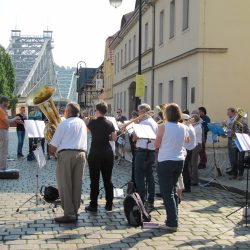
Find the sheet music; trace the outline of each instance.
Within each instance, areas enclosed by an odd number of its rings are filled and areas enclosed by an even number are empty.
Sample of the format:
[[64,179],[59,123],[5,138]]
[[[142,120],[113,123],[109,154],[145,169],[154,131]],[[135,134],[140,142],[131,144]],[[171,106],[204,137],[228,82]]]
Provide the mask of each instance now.
[[[135,123],[133,121],[132,123],[127,126],[126,125],[126,130],[130,135],[134,132],[134,128],[133,127]],[[124,123],[125,125],[131,121],[128,120],[126,121],[124,121]]]
[[26,120],[24,121],[25,131],[26,131],[29,138],[44,138],[44,133],[45,125],[44,121],[34,120]]
[[235,140],[237,146],[240,151],[250,151],[250,138],[248,134],[240,133],[235,133],[237,138],[236,142]]
[[118,125],[116,121],[115,117],[104,116],[108,119],[108,120],[112,122],[116,131],[119,131]]
[[43,152],[42,147],[38,147],[37,149],[33,151],[35,157],[37,162],[40,169],[44,167],[46,164],[46,160]]
[[154,131],[150,125],[140,124],[134,124],[133,126],[136,136],[140,139],[150,139],[154,140],[156,139],[156,135]]

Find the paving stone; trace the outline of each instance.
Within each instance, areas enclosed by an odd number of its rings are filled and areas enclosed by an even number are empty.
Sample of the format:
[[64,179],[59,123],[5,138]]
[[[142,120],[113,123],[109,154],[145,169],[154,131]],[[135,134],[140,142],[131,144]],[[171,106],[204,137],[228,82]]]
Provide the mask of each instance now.
[[[21,177],[17,180],[0,180],[0,250],[25,249],[92,249],[124,249],[141,250],[157,249],[162,250],[181,249],[185,250],[194,249],[204,250],[221,249],[250,249],[250,231],[241,220],[242,210],[226,217],[244,204],[245,200],[244,196],[211,186],[206,188],[200,186],[192,187],[192,193],[184,193],[179,209],[179,228],[177,233],[171,233],[166,230],[133,228],[127,225],[126,219],[123,210],[123,199],[114,199],[114,209],[112,213],[105,213],[105,198],[99,199],[98,213],[94,215],[84,211],[84,206],[89,203],[89,175],[88,168],[85,169],[82,196],[85,205],[81,205],[79,220],[76,224],[58,224],[54,222],[54,217],[61,216],[63,212],[60,207],[55,208],[55,214],[47,204],[26,203],[17,214],[17,208],[34,194],[36,185],[36,173],[35,162],[29,162],[25,159],[16,159],[16,135],[14,131],[10,131],[10,144],[9,155],[15,161],[8,161],[9,168],[19,168]],[[119,187],[131,179],[131,164],[125,161],[120,165],[115,165],[113,172],[113,185]],[[44,185],[56,186],[55,169],[56,160],[50,160],[45,168],[39,172],[39,186]],[[162,223],[167,218],[161,199],[156,199],[155,204],[160,214],[155,211],[151,213],[152,221]],[[226,151],[222,149],[219,153],[220,161],[226,167]],[[208,169],[212,162],[211,153],[208,148]],[[24,151],[26,155],[28,142],[26,137]],[[203,170],[199,172],[203,178],[207,172]],[[245,191],[244,182],[238,185]],[[130,159],[128,153],[125,158]]]

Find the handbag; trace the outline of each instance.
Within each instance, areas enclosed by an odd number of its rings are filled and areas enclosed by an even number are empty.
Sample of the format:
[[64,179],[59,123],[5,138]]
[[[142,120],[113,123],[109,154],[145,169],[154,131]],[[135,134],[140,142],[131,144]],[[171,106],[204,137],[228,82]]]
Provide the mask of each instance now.
[[40,193],[43,197],[46,202],[51,203],[52,203],[58,199],[59,199],[59,194],[58,189],[52,186],[42,186],[40,190]]

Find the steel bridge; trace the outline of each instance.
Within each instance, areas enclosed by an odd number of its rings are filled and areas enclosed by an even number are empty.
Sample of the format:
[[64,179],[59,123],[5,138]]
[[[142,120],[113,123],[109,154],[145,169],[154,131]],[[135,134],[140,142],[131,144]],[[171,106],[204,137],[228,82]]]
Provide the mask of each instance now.
[[54,100],[60,101],[63,99],[61,94],[60,87],[57,80],[57,75],[53,58],[52,50],[53,46],[52,31],[44,31],[42,36],[33,36],[21,35],[21,30],[11,30],[11,38],[9,46],[7,49],[8,52],[12,58],[16,76],[16,87],[14,93],[22,98],[24,98],[35,88],[46,85],[51,85],[56,88],[56,92],[53,97]]

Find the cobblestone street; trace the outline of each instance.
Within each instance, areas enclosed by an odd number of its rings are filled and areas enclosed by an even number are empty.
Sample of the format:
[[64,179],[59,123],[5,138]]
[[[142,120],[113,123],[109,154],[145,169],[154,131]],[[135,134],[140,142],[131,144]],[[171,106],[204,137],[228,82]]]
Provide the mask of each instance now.
[[[80,209],[80,216],[77,224],[58,224],[54,222],[53,218],[62,214],[61,208],[57,207],[54,213],[48,204],[40,204],[36,207],[34,203],[29,202],[22,207],[19,213],[16,213],[17,208],[35,193],[36,183],[36,161],[28,162],[26,158],[22,159],[16,159],[16,150],[17,140],[15,132],[11,127],[10,134],[9,157],[15,160],[8,160],[8,168],[16,168],[20,170],[20,178],[16,180],[0,180],[0,250],[25,249],[140,249],[147,250],[158,249],[250,249],[250,230],[242,219],[242,209],[228,217],[229,214],[245,204],[245,196],[211,186],[207,187],[196,186],[192,188],[192,193],[184,193],[179,209],[179,230],[175,234],[161,229],[147,229],[135,228],[128,226],[123,210],[123,199],[115,199],[113,211],[108,213],[104,210],[105,199],[100,199],[97,215],[84,212],[84,207],[89,201],[89,176],[87,166],[85,170],[82,196],[84,203]],[[113,182],[115,187],[121,187],[130,180],[131,172],[131,164],[125,160],[120,165],[116,164],[113,173]],[[56,186],[55,175],[55,160],[51,159],[39,173],[39,187],[51,185]],[[155,205],[158,211],[152,211],[152,221],[163,223],[165,219],[165,211],[161,199],[157,199]],[[28,143],[26,138],[25,143],[24,154],[27,155]],[[126,185],[123,190],[126,191]]]

